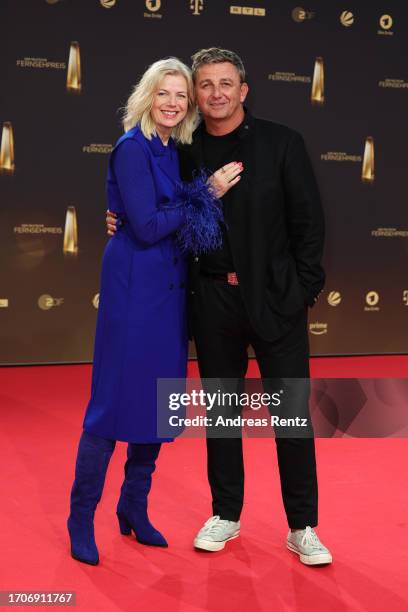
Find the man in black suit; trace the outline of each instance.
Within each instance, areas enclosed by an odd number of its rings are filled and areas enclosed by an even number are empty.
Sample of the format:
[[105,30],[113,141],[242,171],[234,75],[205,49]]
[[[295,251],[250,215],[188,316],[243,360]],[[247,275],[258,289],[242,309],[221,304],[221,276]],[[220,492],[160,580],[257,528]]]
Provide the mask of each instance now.
[[[287,127],[253,117],[243,106],[248,90],[243,63],[235,52],[216,48],[199,50],[193,57],[193,73],[198,105],[204,120],[194,134],[193,145],[179,147],[183,180],[190,180],[193,171],[203,167],[213,171],[233,161],[243,162],[243,170],[240,181],[222,197],[224,210],[223,245],[219,250],[194,258],[191,264],[190,291],[190,318],[201,378],[241,379],[245,377],[248,363],[247,346],[252,345],[263,379],[307,379],[309,375],[309,351],[307,327],[307,308],[315,303],[324,285],[325,276],[321,264],[324,236],[324,220],[316,181],[301,135]],[[283,500],[290,530],[287,537],[287,547],[299,555],[301,561],[309,566],[332,562],[331,553],[321,543],[313,529],[317,524],[317,484],[314,439],[310,437],[277,437],[276,442]],[[229,540],[239,536],[244,493],[244,470],[241,437],[216,438],[207,436],[208,475],[213,501],[213,514],[194,539],[195,548],[213,551],[221,550]]]

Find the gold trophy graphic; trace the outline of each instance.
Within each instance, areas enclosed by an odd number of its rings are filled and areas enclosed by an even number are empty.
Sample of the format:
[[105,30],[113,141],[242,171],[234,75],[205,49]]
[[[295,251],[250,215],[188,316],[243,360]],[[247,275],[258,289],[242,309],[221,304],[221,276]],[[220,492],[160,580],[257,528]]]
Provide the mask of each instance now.
[[66,85],[68,93],[69,92],[78,94],[81,93],[81,67],[80,52],[79,43],[75,41],[71,43],[70,48],[68,65],[67,74],[67,80]]
[[0,153],[0,173],[5,174],[14,174],[15,169],[14,158],[14,139],[12,127],[11,123],[7,121],[3,124],[1,144]]
[[77,255],[78,251],[78,233],[76,211],[74,206],[67,206],[65,225],[63,247],[63,253],[70,256],[73,255]]
[[313,77],[311,93],[311,100],[312,104],[320,105],[324,105],[324,72],[323,57],[317,57],[315,61]]
[[374,139],[370,136],[366,138],[365,143],[364,154],[362,166],[362,173],[361,177],[363,182],[368,183],[373,183],[375,176],[375,170],[374,147]]

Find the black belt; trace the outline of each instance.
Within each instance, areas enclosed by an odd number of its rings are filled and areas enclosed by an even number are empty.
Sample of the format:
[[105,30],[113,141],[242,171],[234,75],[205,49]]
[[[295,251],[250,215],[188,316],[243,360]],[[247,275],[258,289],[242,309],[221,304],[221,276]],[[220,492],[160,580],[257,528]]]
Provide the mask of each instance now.
[[236,287],[239,283],[236,272],[218,273],[211,273],[201,270],[200,269],[200,274],[208,278],[224,282],[230,285],[235,285]]

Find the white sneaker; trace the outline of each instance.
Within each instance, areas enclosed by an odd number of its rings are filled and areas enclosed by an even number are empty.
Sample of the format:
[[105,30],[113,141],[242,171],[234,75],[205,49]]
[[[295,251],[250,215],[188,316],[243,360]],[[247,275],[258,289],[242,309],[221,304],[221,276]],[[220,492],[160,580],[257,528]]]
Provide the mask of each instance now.
[[202,529],[198,533],[194,541],[194,547],[200,549],[211,551],[218,551],[223,549],[228,541],[238,537],[240,533],[240,522],[225,520],[220,519],[220,516],[216,515],[207,520]]
[[287,538],[287,548],[292,551],[298,554],[301,562],[307,565],[313,565],[328,564],[332,563],[332,556],[328,549],[322,544],[314,530],[308,525],[304,530],[289,531]]

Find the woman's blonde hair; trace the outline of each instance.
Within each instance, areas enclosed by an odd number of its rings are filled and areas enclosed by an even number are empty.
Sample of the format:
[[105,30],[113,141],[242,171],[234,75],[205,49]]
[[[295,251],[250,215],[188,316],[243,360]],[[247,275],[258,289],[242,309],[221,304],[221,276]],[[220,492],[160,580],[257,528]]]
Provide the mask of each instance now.
[[182,75],[185,79],[187,84],[188,108],[186,116],[173,130],[172,137],[183,144],[190,144],[192,140],[192,134],[197,124],[198,116],[194,92],[194,87],[190,69],[177,58],[171,57],[154,62],[148,68],[134,88],[128,100],[124,111],[123,124],[125,133],[138,124],[144,136],[150,140],[156,133],[155,124],[151,115],[151,111],[155,95],[165,75]]

